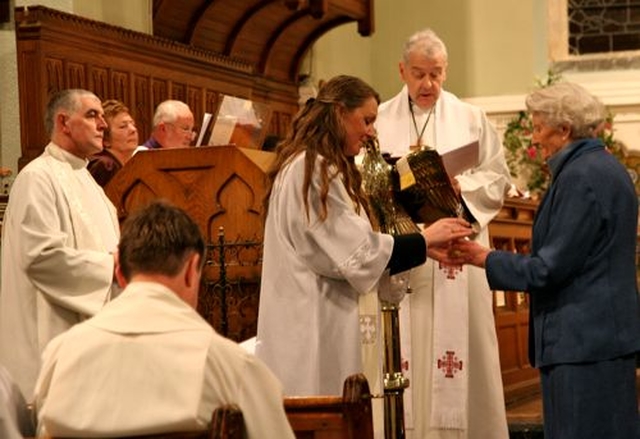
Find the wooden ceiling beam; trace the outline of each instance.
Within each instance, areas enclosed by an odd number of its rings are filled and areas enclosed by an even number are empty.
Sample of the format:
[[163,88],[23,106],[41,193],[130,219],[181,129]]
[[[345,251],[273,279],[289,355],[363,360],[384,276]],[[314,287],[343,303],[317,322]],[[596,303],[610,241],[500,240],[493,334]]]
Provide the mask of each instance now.
[[231,56],[233,51],[233,47],[237,40],[242,30],[251,19],[257,17],[260,13],[260,11],[271,4],[274,0],[262,0],[261,2],[248,9],[235,24],[227,37],[224,51],[224,55]]
[[[278,80],[288,82],[297,80],[297,72],[292,73],[292,69],[298,68],[304,55],[312,44],[324,33],[328,32],[334,27],[354,21],[358,23],[358,33],[363,36],[370,36],[374,30],[373,0],[182,0],[178,3],[164,0],[154,0],[154,34],[233,58],[237,58],[254,66],[257,72]],[[177,19],[188,20],[182,25]]]

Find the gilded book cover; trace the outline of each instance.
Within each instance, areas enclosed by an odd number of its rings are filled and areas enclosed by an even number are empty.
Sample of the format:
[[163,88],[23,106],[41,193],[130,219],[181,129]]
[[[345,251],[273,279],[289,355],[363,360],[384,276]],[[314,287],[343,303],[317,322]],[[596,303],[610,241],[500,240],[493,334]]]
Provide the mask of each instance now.
[[478,164],[478,143],[477,141],[441,155],[433,148],[424,148],[412,152],[398,159],[394,164],[393,175],[394,196],[416,223],[431,223],[443,217],[462,217],[472,222],[473,220],[457,194],[452,184],[451,178]]

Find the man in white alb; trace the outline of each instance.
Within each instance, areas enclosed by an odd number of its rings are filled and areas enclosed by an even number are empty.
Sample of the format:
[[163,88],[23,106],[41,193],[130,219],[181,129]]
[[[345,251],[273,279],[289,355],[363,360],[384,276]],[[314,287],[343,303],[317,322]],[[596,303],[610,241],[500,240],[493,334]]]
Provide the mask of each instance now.
[[57,92],[48,103],[45,122],[51,140],[41,155],[29,163],[17,176],[12,186],[2,228],[2,274],[0,296],[0,360],[17,383],[26,401],[31,399],[41,363],[40,355],[49,340],[98,311],[111,294],[114,276],[114,256],[119,236],[119,226],[115,208],[87,170],[88,157],[102,150],[103,131],[106,126],[100,99],[87,90],[74,89]]
[[[408,433],[414,438],[445,439],[506,439],[508,435],[497,343],[492,310],[492,297],[483,271],[469,267],[448,269],[429,259],[426,264],[412,270],[410,281],[412,294],[406,296],[401,306],[401,333],[403,354],[409,365],[410,388],[405,394]],[[404,86],[398,95],[380,105],[376,124],[381,150],[397,157],[407,155],[413,147],[430,146],[442,154],[475,141],[479,142],[478,162],[472,169],[451,177],[465,207],[472,216],[479,231],[473,239],[488,245],[488,224],[501,208],[510,180],[499,136],[481,110],[461,101],[452,94],[441,89],[447,72],[447,53],[445,45],[432,30],[428,29],[415,34],[407,41],[399,67]]]
[[269,438],[295,439],[284,409],[282,386],[266,365],[232,341],[221,336],[196,311],[201,277],[205,259],[206,246],[197,224],[182,210],[165,202],[155,201],[130,215],[124,223],[117,255],[116,278],[124,289],[117,299],[109,303],[95,315],[52,340],[43,353],[43,366],[36,385],[34,405],[38,420],[38,437],[129,437],[164,433],[206,430],[214,410],[222,404],[236,404],[242,412],[247,439]]

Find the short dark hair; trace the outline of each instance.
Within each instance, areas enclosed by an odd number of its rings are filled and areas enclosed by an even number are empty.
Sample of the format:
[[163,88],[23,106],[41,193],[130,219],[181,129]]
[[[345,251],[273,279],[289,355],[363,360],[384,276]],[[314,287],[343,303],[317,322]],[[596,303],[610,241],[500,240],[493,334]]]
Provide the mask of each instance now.
[[45,128],[49,136],[53,134],[56,113],[60,110],[64,110],[72,113],[76,111],[80,108],[80,98],[83,96],[95,96],[94,92],[82,89],[64,89],[53,94],[48,102],[45,114]]
[[186,212],[164,200],[157,200],[131,214],[124,222],[119,245],[119,259],[121,272],[126,280],[130,281],[133,275],[141,273],[148,274],[160,274],[170,276],[176,276],[193,252],[199,254],[203,263],[205,252],[205,244],[197,224],[192,220]]

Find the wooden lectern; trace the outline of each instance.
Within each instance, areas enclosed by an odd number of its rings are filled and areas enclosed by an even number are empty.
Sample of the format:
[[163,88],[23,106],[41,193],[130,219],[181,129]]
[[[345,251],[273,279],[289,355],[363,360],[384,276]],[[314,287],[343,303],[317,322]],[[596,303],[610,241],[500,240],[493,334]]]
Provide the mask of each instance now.
[[116,207],[121,221],[131,212],[155,199],[166,199],[187,212],[199,226],[208,246],[207,263],[204,270],[198,307],[198,311],[219,333],[239,342],[256,335],[260,276],[261,272],[263,227],[262,204],[265,192],[265,172],[274,157],[273,153],[227,145],[223,146],[143,151],[136,154],[114,177],[105,188],[106,193]]

